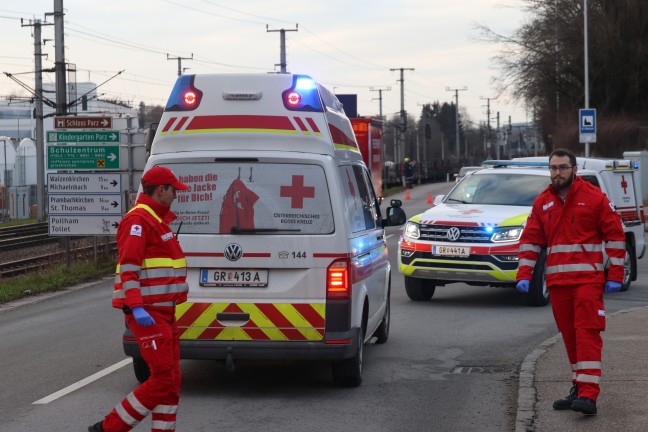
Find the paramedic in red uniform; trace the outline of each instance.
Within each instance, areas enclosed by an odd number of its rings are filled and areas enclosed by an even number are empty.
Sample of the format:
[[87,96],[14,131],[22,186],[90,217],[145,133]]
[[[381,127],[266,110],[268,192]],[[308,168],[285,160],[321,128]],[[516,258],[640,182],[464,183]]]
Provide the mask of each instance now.
[[148,414],[152,412],[152,431],[174,431],[180,391],[179,336],[175,316],[175,305],[186,300],[188,287],[185,281],[187,272],[185,256],[174,234],[167,224],[176,218],[169,208],[176,197],[176,190],[187,190],[188,186],[180,182],[169,168],[157,166],[147,171],[142,178],[142,191],[135,205],[120,222],[117,232],[118,258],[112,305],[124,311],[126,323],[138,341],[140,352],[150,371],[150,377],[121,401],[103,420],[88,428],[90,432],[96,431],[114,432],[129,431],[145,418]]
[[[604,293],[620,291],[624,273],[625,238],[620,218],[606,196],[599,188],[576,176],[577,168],[575,155],[567,149],[557,149],[552,152],[549,158],[551,185],[536,198],[520,240],[518,281],[517,289],[522,292],[528,292],[533,270],[542,249],[546,247],[546,283],[550,293],[552,308],[557,327],[562,336],[572,371],[572,387],[568,396],[552,403],[555,410],[572,410],[589,415],[597,414],[596,401],[600,390],[602,338],[599,333],[605,329]],[[603,259],[603,246],[610,260],[610,265],[606,276]]]

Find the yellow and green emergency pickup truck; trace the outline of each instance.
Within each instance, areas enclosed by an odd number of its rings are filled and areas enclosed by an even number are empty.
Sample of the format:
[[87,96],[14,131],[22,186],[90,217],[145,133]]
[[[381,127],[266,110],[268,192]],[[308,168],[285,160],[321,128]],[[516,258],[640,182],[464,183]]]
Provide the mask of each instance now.
[[[481,169],[464,178],[446,195],[437,196],[432,207],[423,213],[410,217],[399,241],[399,270],[404,276],[405,288],[410,300],[423,301],[431,299],[437,287],[455,283],[464,283],[470,285],[515,288],[517,274],[519,241],[535,198],[551,183],[547,156],[500,161],[485,161]],[[625,273],[622,288],[625,292],[637,277],[637,260],[643,256],[645,251],[643,206],[638,164],[630,160],[577,158],[578,168],[577,175],[599,187],[605,192],[621,217],[626,235]],[[545,280],[545,251],[543,251],[536,266],[526,302],[533,306],[545,306],[550,302]]]

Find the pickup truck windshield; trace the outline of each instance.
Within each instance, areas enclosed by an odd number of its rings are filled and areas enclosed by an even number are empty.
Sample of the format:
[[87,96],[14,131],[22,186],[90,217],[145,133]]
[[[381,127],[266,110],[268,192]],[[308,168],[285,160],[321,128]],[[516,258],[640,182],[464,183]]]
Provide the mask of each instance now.
[[497,173],[481,173],[469,176],[457,185],[446,198],[444,202],[448,204],[456,203],[471,204],[526,206],[532,206],[535,199],[550,183],[550,175],[537,175]]

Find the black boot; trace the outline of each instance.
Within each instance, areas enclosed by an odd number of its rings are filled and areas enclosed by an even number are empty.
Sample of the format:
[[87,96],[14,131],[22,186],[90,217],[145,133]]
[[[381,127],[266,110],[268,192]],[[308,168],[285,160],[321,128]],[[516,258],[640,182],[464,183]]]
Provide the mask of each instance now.
[[571,408],[574,411],[580,412],[586,415],[596,415],[597,411],[596,402],[589,398],[585,397],[581,397],[573,401]]
[[569,393],[565,398],[559,399],[554,401],[553,406],[554,410],[567,410],[572,409],[572,404],[578,397],[578,388],[577,384],[573,384],[572,388],[570,389]]
[[102,421],[99,422],[89,427],[88,428],[88,432],[104,432],[102,425]]

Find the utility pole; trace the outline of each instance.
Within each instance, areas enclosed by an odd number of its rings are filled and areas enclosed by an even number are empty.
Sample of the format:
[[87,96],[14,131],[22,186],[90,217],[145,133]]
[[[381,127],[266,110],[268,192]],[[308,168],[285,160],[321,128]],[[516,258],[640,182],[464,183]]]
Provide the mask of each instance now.
[[[385,86],[387,87],[370,87],[370,91],[377,91],[379,94],[378,101],[379,99],[379,116],[382,120],[383,119],[382,98],[382,92],[385,91],[390,91],[392,87],[388,86]],[[375,101],[375,98],[371,99]]]
[[[490,148],[492,145],[492,133],[490,125],[490,118],[491,113],[490,108],[490,101],[497,98],[487,97],[480,97],[481,100],[487,100],[486,108],[487,122],[486,120],[487,134],[487,138],[485,142],[484,154],[487,150],[488,147],[488,152],[490,155]],[[499,147],[496,152],[499,159]],[[497,145],[499,146],[499,141]],[[499,125],[498,130],[499,132]],[[499,116],[499,111],[498,114]]]
[[460,154],[459,131],[459,115],[458,92],[461,91],[466,91],[468,87],[464,86],[463,88],[457,88],[451,89],[453,88],[446,87],[446,91],[455,91],[455,105],[456,113],[455,117],[456,129],[456,144],[455,142],[456,151],[455,153],[458,159],[460,159]]
[[[497,134],[496,159],[499,160],[500,158],[501,137],[500,122],[500,113],[498,110],[496,119],[497,123]],[[489,131],[490,129],[490,124],[489,126]]]
[[400,71],[400,79],[401,95],[401,108],[400,112],[401,120],[401,128],[400,132],[401,140],[400,146],[402,146],[402,152],[398,152],[396,159],[398,162],[406,155],[404,154],[405,148],[405,134],[407,127],[407,117],[406,112],[404,106],[404,70],[414,71],[414,68],[391,68],[390,71]]
[[285,31],[298,31],[298,24],[295,24],[295,29],[284,29],[284,28],[277,30],[270,30],[268,25],[266,25],[266,32],[280,32],[280,63],[274,66],[280,66],[280,73],[288,73],[286,68],[287,64],[286,59],[286,54]]
[[182,74],[183,70],[181,61],[184,60],[193,60],[193,53],[191,53],[191,57],[171,56],[167,53],[167,60],[177,60],[178,64],[178,76],[179,78]]
[[[588,47],[588,4],[587,0],[584,0],[583,6],[584,18],[584,90],[585,92],[584,97],[584,101],[585,109],[589,109],[589,88]],[[585,142],[585,157],[589,157],[590,151],[589,142]]]
[[67,97],[66,70],[64,46],[64,23],[63,0],[54,0],[54,12],[45,14],[46,16],[50,15],[54,15],[55,37],[55,72],[56,94],[56,115],[63,116],[67,114]]
[[34,45],[35,67],[35,113],[34,113],[36,125],[35,136],[36,153],[37,195],[37,222],[45,222],[45,209],[44,190],[45,186],[44,177],[44,165],[45,161],[44,154],[44,144],[43,140],[44,136],[43,127],[43,98],[42,75],[41,27],[43,25],[52,25],[50,24],[42,24],[40,20],[35,20],[33,24],[23,24],[21,19],[21,26],[34,26]]

